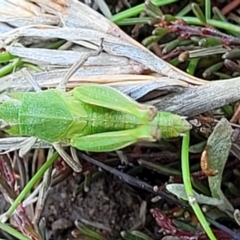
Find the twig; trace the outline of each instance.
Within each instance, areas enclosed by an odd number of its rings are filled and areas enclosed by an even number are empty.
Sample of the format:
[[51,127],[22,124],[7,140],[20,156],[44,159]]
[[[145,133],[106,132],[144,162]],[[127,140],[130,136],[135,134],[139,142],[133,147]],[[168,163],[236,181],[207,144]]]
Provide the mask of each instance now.
[[180,115],[191,117],[201,114],[205,112],[210,111],[236,101],[240,100],[240,83],[239,78],[235,78],[228,80],[214,81],[210,83],[200,86],[192,87],[187,89],[183,89],[181,93],[170,94],[157,100],[148,103],[153,104],[159,109],[176,113]]
[[240,3],[240,0],[234,0],[232,1],[223,8],[222,9],[221,11],[223,15],[226,15],[234,9],[236,9]]
[[[158,195],[165,199],[174,203],[178,205],[183,205],[179,201],[172,197],[171,195],[161,191],[154,191],[154,187],[149,184],[138,179],[128,175],[109,166],[103,163],[92,158],[87,155],[80,152],[79,155],[82,158],[88,162],[89,162],[105,170],[106,171],[111,173],[118,177],[123,181],[126,182],[126,183],[139,188],[144,189],[149,192],[153,193],[154,195]],[[187,205],[184,206],[187,207]]]
[[170,23],[170,21],[166,27],[171,32],[181,35],[185,37],[193,36],[210,37],[221,40],[223,44],[228,45],[240,45],[240,41],[239,38],[234,37],[230,35],[223,33],[213,28],[207,27],[209,28],[203,27],[191,26],[182,21],[178,21],[180,20],[173,22]]

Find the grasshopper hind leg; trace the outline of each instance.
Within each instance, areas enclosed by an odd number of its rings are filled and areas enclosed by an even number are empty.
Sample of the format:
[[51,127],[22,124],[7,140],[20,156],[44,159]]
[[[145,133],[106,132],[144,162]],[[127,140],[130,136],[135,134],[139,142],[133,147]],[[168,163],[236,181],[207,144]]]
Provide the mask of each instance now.
[[85,85],[77,87],[72,91],[74,97],[87,104],[90,104],[125,113],[131,114],[140,119],[144,121],[152,121],[157,114],[157,110],[154,106],[150,106],[137,103],[137,102],[113,88],[106,86],[94,84],[89,85]]
[[95,134],[84,136],[76,136],[72,138],[70,144],[80,150],[94,152],[107,152],[117,150],[128,146],[139,141],[148,141],[152,142],[160,139],[160,131],[156,128],[152,126],[148,125],[142,125],[142,126],[132,129],[117,131],[102,133]]

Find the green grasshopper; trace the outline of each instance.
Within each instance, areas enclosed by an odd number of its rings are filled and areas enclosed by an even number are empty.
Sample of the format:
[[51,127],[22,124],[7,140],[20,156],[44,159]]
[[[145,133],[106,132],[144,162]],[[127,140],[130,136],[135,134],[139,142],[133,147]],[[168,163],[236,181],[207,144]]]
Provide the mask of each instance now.
[[183,117],[167,112],[157,111],[155,107],[137,103],[137,102],[113,88],[97,84],[79,86],[68,92],[64,92],[57,89],[51,89],[39,92],[10,93],[9,98],[0,104],[0,117],[6,124],[4,131],[13,136],[32,136],[52,144],[56,144],[66,143],[80,150],[95,152],[103,152],[117,150],[123,148],[139,141],[156,141],[162,138],[170,138],[180,136],[192,127]]

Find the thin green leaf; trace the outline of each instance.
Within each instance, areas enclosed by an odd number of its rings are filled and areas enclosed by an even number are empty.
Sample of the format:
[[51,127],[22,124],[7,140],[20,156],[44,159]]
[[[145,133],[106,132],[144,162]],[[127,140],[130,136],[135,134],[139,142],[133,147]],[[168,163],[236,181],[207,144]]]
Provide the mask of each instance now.
[[27,237],[22,234],[13,228],[8,225],[4,223],[0,222],[0,229],[1,229],[9,234],[13,236],[17,239],[22,240],[29,240],[31,239]]
[[201,9],[198,4],[194,3],[193,2],[191,6],[194,13],[197,18],[199,19],[201,23],[205,25],[206,23],[206,19]]
[[219,205],[218,208],[223,211],[233,213],[233,208],[231,204],[224,195],[221,189],[222,177],[223,172],[231,147],[231,135],[233,131],[229,122],[223,117],[216,126],[214,130],[208,139],[206,149],[207,147],[207,152],[208,160],[210,168],[218,171],[218,174],[215,176],[208,177],[209,186],[212,194],[212,197],[220,199],[223,201],[223,204]]
[[189,147],[190,135],[189,131],[188,131],[183,138],[181,159],[182,171],[183,180],[185,188],[189,203],[193,209],[193,210],[202,226],[206,233],[210,239],[211,240],[217,240],[212,231],[210,227],[197,202],[195,196],[194,198],[194,193],[192,188],[191,181],[189,165]]
[[205,16],[206,20],[212,19],[211,18],[211,1],[209,0],[205,0]]
[[[143,3],[131,8],[117,14],[112,16],[110,19],[112,22],[117,23],[127,18],[129,18],[137,15],[141,13],[143,10],[145,6],[145,4]],[[155,5],[159,7],[160,6],[164,6],[175,2],[178,0],[156,0],[151,2]]]
[[23,200],[26,196],[31,190],[33,187],[39,180],[43,175],[48,168],[54,163],[58,156],[59,156],[57,152],[55,152],[44,164],[32,178],[21,192],[12,204],[5,215],[8,216],[9,216],[15,211],[18,206]]
[[[186,200],[188,200],[188,196],[187,196],[184,184],[168,184],[166,187],[167,190],[178,197],[179,198]],[[199,194],[193,190],[194,196],[195,197],[197,202],[201,204],[214,205],[219,205],[223,203],[222,200],[215,198],[205,196],[201,194]]]

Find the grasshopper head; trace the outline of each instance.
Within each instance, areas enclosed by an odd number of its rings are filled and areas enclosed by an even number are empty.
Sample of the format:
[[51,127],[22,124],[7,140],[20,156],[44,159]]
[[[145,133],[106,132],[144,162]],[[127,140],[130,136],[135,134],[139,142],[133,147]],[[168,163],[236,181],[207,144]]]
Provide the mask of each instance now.
[[157,124],[161,132],[161,136],[163,139],[166,138],[172,138],[176,137],[183,136],[185,132],[186,132],[192,128],[191,124],[185,119],[187,118],[178,115],[167,112],[161,112],[161,111],[157,113],[157,115],[154,120],[155,124]]

